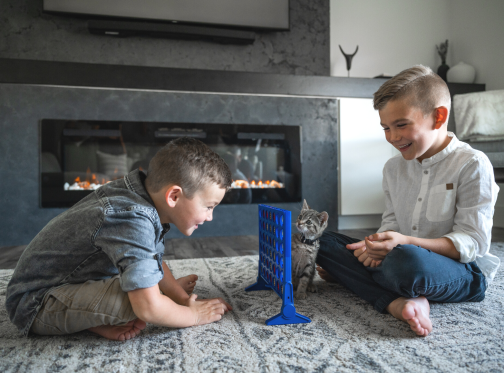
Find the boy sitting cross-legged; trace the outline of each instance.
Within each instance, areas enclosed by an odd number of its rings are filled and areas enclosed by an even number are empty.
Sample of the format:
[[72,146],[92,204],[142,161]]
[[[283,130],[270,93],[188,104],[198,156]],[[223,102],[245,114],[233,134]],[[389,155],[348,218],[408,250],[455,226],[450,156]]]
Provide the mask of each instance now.
[[218,321],[232,307],[222,299],[196,300],[197,295],[191,294],[198,276],[192,275],[176,280],[162,259],[164,251],[163,238],[173,224],[185,235],[190,236],[199,225],[212,220],[213,209],[219,204],[232,181],[229,169],[223,160],[206,145],[196,139],[180,138],[167,144],[151,159],[147,176],[138,170],[101,187],[55,218],[35,237],[22,254],[7,289],[6,306],[11,320],[25,336],[30,332],[41,335],[57,335],[73,333],[86,329],[112,340],[126,340],[138,335],[148,322],[168,327],[185,327]]
[[386,140],[401,152],[386,163],[383,172],[383,186],[387,206],[378,232],[362,240],[327,231],[320,239],[320,249],[317,260],[319,274],[324,279],[338,281],[374,306],[378,312],[388,312],[398,319],[406,321],[417,335],[426,336],[432,331],[429,301],[450,302],[482,301],[489,282],[493,279],[500,263],[498,258],[489,253],[494,207],[499,189],[494,180],[493,168],[485,154],[458,140],[454,134],[446,130],[451,102],[447,85],[440,77],[424,66],[415,66],[400,73],[383,84],[374,95],[374,108],[378,110]]

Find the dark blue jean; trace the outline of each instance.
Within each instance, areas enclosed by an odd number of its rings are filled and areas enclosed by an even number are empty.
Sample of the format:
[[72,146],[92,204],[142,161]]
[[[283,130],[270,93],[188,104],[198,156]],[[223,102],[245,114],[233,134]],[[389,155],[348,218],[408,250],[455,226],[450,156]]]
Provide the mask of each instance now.
[[398,245],[387,255],[379,266],[375,268],[365,267],[354,255],[354,251],[347,249],[345,245],[361,241],[335,232],[325,232],[320,239],[320,248],[317,258],[317,264],[325,270],[340,283],[363,299],[371,303],[378,312],[386,312],[386,308],[391,302],[400,297],[413,298],[424,295],[429,301],[442,302],[478,302],[484,299],[487,286],[486,279],[475,262],[465,264],[414,245]]

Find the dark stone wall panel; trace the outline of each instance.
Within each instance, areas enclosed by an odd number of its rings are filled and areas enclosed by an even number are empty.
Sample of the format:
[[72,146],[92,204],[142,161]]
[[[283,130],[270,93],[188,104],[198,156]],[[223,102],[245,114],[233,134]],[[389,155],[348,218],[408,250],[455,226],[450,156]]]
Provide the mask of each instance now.
[[[176,92],[41,86],[0,83],[0,176],[0,246],[21,245],[26,244],[54,217],[65,209],[39,208],[39,122],[43,118],[171,122],[222,123],[288,125],[302,125],[302,181],[303,195],[314,209],[327,211],[330,216],[330,228],[337,229],[337,104],[335,99],[320,98],[184,93]],[[193,236],[257,235],[258,226],[257,205],[221,205],[214,212],[214,221],[206,223],[195,232]],[[293,203],[275,205],[291,210],[296,217],[302,204]],[[173,231],[169,237],[181,237],[181,233]]]
[[225,45],[204,41],[195,41],[139,37],[117,38],[93,35],[88,32],[85,19],[46,14],[42,12],[42,1],[26,0],[2,0],[0,4],[0,57],[9,58],[130,65],[258,72],[304,75],[330,75],[329,18],[329,0],[290,0],[290,14],[291,30],[287,32],[259,32],[255,41],[252,45]]

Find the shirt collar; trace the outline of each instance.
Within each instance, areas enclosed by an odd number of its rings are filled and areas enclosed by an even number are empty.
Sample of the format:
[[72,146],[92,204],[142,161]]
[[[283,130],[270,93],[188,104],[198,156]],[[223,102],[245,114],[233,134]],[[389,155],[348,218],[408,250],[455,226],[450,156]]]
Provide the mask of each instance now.
[[164,223],[163,225],[162,223],[163,230],[162,230],[160,238],[163,238],[165,234],[169,232],[171,228],[170,224],[168,223]]
[[[147,191],[145,187],[146,174],[138,169],[132,171],[128,174],[124,176],[125,181],[128,188],[129,189],[136,193],[143,198],[150,204],[155,207],[154,203]],[[170,231],[171,227],[167,222],[162,224],[163,229],[161,234],[161,238]]]
[[448,131],[447,136],[452,138],[449,144],[441,151],[429,158],[424,159],[421,163],[417,161],[423,168],[427,168],[443,160],[458,148],[460,142],[456,136],[453,132]]
[[153,206],[154,206],[154,203],[147,191],[145,187],[146,174],[138,169],[135,169],[123,177],[126,183],[127,188],[134,192],[143,198]]

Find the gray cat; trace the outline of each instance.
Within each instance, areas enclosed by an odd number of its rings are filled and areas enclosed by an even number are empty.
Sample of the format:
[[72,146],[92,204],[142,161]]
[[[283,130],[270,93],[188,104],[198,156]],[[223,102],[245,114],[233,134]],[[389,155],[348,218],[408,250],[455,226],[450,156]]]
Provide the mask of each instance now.
[[306,290],[313,292],[317,292],[317,287],[313,284],[313,280],[315,273],[315,262],[320,245],[319,238],[327,227],[329,215],[325,211],[320,213],[310,208],[305,199],[303,205],[295,225],[299,232],[292,235],[291,245],[292,267],[292,276],[293,286],[296,290],[295,297],[298,299],[306,299],[307,295]]

